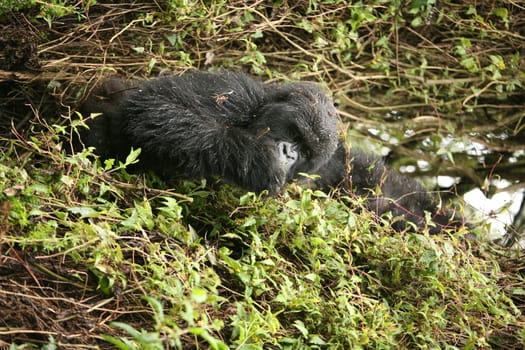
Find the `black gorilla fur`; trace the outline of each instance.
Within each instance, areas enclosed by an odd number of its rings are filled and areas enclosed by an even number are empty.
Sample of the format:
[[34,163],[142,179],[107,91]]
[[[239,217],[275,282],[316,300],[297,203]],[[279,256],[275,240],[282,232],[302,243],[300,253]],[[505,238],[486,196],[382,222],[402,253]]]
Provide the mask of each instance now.
[[[257,191],[268,190],[270,194],[278,193],[284,185],[297,177],[299,173],[319,174],[320,178],[314,181],[313,186],[326,190],[337,188],[342,191],[368,196],[368,208],[379,214],[390,211],[396,216],[402,216],[404,221],[394,222],[394,229],[403,230],[406,220],[422,227],[426,223],[425,212],[429,212],[436,226],[430,232],[438,232],[450,223],[451,212],[441,212],[434,199],[417,181],[387,169],[379,158],[357,151],[350,152],[346,144],[337,134],[337,112],[331,100],[317,85],[308,83],[264,84],[239,73],[226,71],[219,73],[192,72],[179,76],[168,76],[153,80],[133,83],[113,78],[104,81],[88,98],[79,110],[85,118],[92,113],[103,113],[97,117],[87,119],[88,130],[81,132],[79,145],[93,146],[102,158],[125,158],[132,148],[142,148],[139,165],[141,169],[152,170],[163,177],[206,178],[216,176],[248,190]],[[380,196],[371,194],[379,186]]]
[[213,73],[193,72],[178,76],[170,76],[135,84],[115,79],[106,80],[88,99],[81,109],[83,116],[95,112],[103,112],[101,116],[88,123],[91,130],[80,137],[85,145],[94,146],[103,158],[114,157],[125,158],[131,147],[142,149],[140,167],[154,171],[164,177],[180,176],[190,178],[218,176],[230,182],[252,191],[268,190],[272,194],[277,193],[285,183],[290,181],[300,172],[315,173],[335,151],[337,144],[337,112],[331,101],[317,85],[304,83],[264,85],[240,73],[231,72]]

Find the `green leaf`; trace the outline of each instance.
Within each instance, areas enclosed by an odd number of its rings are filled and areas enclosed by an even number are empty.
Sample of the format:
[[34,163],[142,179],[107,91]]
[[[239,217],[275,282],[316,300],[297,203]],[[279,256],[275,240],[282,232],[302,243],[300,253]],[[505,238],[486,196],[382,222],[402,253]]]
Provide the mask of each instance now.
[[121,350],[135,350],[137,349],[130,341],[126,340],[122,340],[118,338],[106,335],[102,335],[102,338],[107,342],[114,345]]
[[492,12],[495,16],[499,17],[503,20],[505,21],[508,20],[508,12],[507,8],[501,7],[497,7],[499,8],[495,8]]
[[72,207],[68,209],[68,211],[74,214],[80,215],[81,218],[90,218],[99,216],[100,213],[98,212],[94,209],[90,207]]
[[162,324],[164,320],[164,310],[163,305],[160,301],[153,297],[149,296],[143,296],[142,298],[148,302],[154,311],[155,317],[155,318],[159,324]]
[[207,298],[207,291],[201,288],[194,288],[191,292],[191,299],[198,303],[202,303],[206,302]]
[[516,288],[512,290],[512,294],[514,295],[525,296],[525,289],[523,288]]
[[126,157],[125,164],[126,166],[132,164],[134,164],[138,162],[138,156],[140,155],[141,151],[141,149],[139,148],[135,150],[133,149],[132,148],[130,154]]
[[131,326],[125,323],[115,321],[110,323],[111,326],[119,328],[123,330],[131,336],[134,337],[139,337],[141,333]]
[[326,342],[319,337],[321,336],[315,335],[311,335],[309,341],[310,344],[319,345],[326,345]]
[[303,321],[299,320],[296,320],[293,324],[295,328],[297,328],[301,333],[304,338],[307,338],[309,333],[309,332],[305,325]]

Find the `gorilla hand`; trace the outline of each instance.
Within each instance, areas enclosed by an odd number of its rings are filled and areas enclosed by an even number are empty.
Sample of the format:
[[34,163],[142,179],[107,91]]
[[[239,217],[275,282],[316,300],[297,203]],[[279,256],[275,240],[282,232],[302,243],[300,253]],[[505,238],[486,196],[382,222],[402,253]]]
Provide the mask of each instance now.
[[289,142],[283,141],[277,142],[278,155],[279,163],[282,170],[287,174],[289,173],[292,168],[299,160],[300,154],[298,150],[297,151],[297,146]]

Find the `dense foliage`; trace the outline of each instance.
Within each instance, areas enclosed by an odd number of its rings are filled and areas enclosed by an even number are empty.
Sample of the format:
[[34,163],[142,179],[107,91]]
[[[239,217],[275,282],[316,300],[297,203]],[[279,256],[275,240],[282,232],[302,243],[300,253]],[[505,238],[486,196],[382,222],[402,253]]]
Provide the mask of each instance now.
[[[390,218],[375,218],[362,207],[360,198],[349,196],[336,201],[330,195],[293,185],[274,199],[214,183],[183,181],[168,185],[151,175],[129,175],[125,168],[141,155],[134,151],[124,163],[97,161],[89,151],[67,156],[65,149],[76,128],[82,127],[73,109],[95,80],[112,73],[138,78],[194,68],[236,67],[271,80],[294,79],[320,81],[333,92],[352,143],[364,143],[362,135],[370,133],[394,150],[411,156],[398,161],[405,165],[422,159],[428,162],[419,172],[461,175],[467,188],[501,174],[519,188],[523,178],[522,151],[524,25],[523,4],[516,1],[479,1],[472,5],[447,1],[258,1],[197,1],[173,0],[162,2],[11,2],[0,8],[4,35],[0,40],[0,90],[2,142],[0,156],[0,346],[15,349],[38,347],[54,348],[185,349],[294,349],[487,348],[516,349],[525,347],[525,296],[523,252],[505,250],[489,242],[464,240],[465,231],[436,236],[420,233],[394,233],[388,226]],[[457,140],[474,142],[485,147],[480,153],[458,148]]]

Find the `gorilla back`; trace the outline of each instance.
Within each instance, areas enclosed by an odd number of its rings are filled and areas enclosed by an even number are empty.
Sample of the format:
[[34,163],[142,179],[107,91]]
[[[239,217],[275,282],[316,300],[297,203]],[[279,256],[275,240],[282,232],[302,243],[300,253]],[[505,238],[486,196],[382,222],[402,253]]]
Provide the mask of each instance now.
[[256,81],[241,73],[227,72],[215,73],[193,72],[178,76],[169,76],[153,80],[133,83],[117,79],[106,79],[87,99],[79,110],[85,118],[95,112],[102,115],[86,118],[89,129],[80,133],[81,146],[93,146],[102,158],[125,158],[132,148],[142,148],[139,167],[145,170],[152,170],[163,177],[204,178],[217,176],[248,190],[257,191],[267,190],[272,194],[278,192],[286,182],[292,180],[299,172],[314,173],[326,163],[337,147],[337,112],[332,102],[317,85],[306,83],[266,84]]

